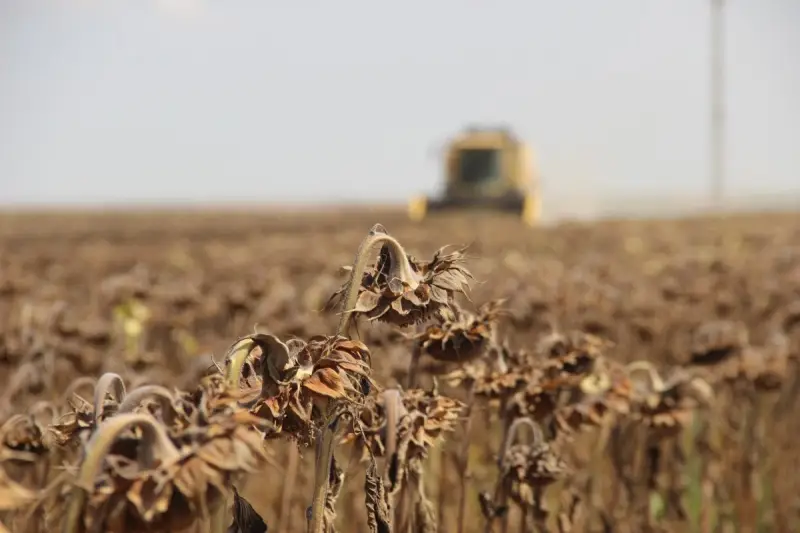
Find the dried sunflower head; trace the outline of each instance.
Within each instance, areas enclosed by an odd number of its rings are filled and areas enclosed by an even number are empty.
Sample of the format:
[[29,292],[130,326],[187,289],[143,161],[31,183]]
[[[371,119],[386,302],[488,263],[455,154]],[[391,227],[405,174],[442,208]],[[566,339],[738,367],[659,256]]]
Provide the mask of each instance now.
[[412,389],[404,393],[402,397],[403,406],[408,413],[409,427],[409,456],[427,457],[427,453],[430,448],[440,441],[445,433],[453,431],[465,406],[462,402],[439,394],[436,390],[430,390]]
[[50,426],[50,430],[57,444],[62,447],[73,447],[88,438],[91,431],[98,423],[115,412],[119,404],[125,398],[126,390],[123,380],[118,374],[109,372],[102,375],[96,383],[92,380],[94,386],[93,401],[88,401],[73,391],[83,385],[82,380],[76,380],[67,398],[70,410],[59,418],[57,422]]
[[562,374],[575,375],[586,375],[592,372],[595,362],[612,343],[594,335],[578,331],[570,331],[566,333],[551,332],[539,340],[536,351],[538,356],[544,359],[544,368],[548,375],[557,376]]
[[503,313],[500,307],[502,300],[487,302],[479,308],[477,314],[473,314],[455,305],[440,309],[438,323],[430,325],[422,332],[414,336],[421,353],[426,354],[439,361],[458,363],[463,363],[471,361],[483,355],[488,346],[494,341],[495,322]]
[[46,434],[42,425],[34,416],[18,414],[11,417],[0,427],[0,461],[10,460],[26,462],[34,462],[40,457],[47,453],[48,449]]
[[568,375],[563,375],[555,377],[549,377],[543,370],[536,369],[527,375],[527,385],[524,390],[516,393],[508,404],[508,415],[514,418],[529,417],[538,422],[543,421],[555,411],[572,389],[579,383],[575,377]]
[[510,447],[504,456],[501,468],[505,488],[512,499],[519,505],[525,507],[533,506],[536,489],[542,488],[564,477],[569,472],[566,463],[555,454],[547,443],[537,444],[518,444]]
[[252,408],[252,412],[275,424],[278,430],[305,444],[311,444],[316,429],[324,425],[331,407],[346,407],[361,401],[370,386],[370,356],[368,348],[363,343],[342,337],[315,336],[307,341],[292,339],[284,343],[274,336],[263,334],[254,334],[243,339],[251,342],[249,346],[259,348],[261,354],[256,364],[261,370],[260,393]]
[[466,364],[442,377],[450,386],[464,386],[472,388],[476,396],[488,399],[493,402],[506,400],[522,389],[540,373],[532,356],[523,350],[513,351],[505,343],[501,345],[495,344],[491,345],[483,358]]
[[[15,415],[9,418],[0,428],[0,468],[4,469],[7,476],[16,483],[31,489],[39,489],[47,478],[49,467],[52,463],[52,442],[46,430],[47,424],[55,415],[55,407],[47,402],[39,402],[32,407],[28,413]],[[49,412],[50,420],[38,416],[44,412]]]
[[[570,468],[558,455],[544,438],[539,426],[525,419],[517,419],[514,424],[510,427],[504,452],[500,461],[500,473],[503,490],[514,502],[524,508],[531,508],[536,502],[536,495],[542,489],[569,474]],[[534,438],[530,444],[514,443],[516,431],[521,421],[528,424],[534,429]]]
[[719,320],[703,323],[695,332],[692,340],[691,363],[697,365],[716,365],[737,356],[749,343],[748,331],[744,323],[727,320]]
[[[206,419],[179,432],[167,432],[163,424],[149,414],[139,413],[121,413],[107,419],[99,425],[89,440],[76,482],[65,481],[62,490],[73,492],[65,510],[63,505],[50,515],[55,519],[62,518],[77,526],[76,531],[180,531],[207,520],[241,475],[257,471],[265,466],[268,458],[263,447],[262,435],[253,429],[262,427],[265,421],[230,403],[205,411]],[[123,434],[125,443],[117,442]]]
[[[463,265],[464,260],[463,249],[447,252],[445,247],[438,250],[429,262],[417,261],[405,252],[396,240],[388,235],[382,226],[377,225],[372,228],[365,248],[359,254],[368,252],[372,244],[382,243],[378,258],[373,268],[363,273],[360,280],[352,280],[352,283],[359,283],[357,297],[353,311],[357,315],[403,327],[426,321],[436,311],[451,304],[456,293],[465,293],[472,277]],[[345,303],[351,283],[347,283],[332,295],[328,303],[328,308],[338,307],[343,302]]]
[[609,405],[601,396],[591,396],[582,399],[576,403],[567,405],[558,409],[555,415],[557,424],[562,431],[577,431],[586,428],[592,428],[601,426],[611,412]]
[[[581,380],[578,386],[572,389],[572,396],[567,404],[559,407],[556,413],[556,418],[562,429],[571,430],[576,430],[586,427],[596,427],[601,425],[611,416],[619,414],[624,415],[629,413],[631,398],[633,393],[632,384],[623,369],[615,365],[589,375]],[[602,358],[599,362],[605,362]],[[606,367],[606,363],[600,366]]]
[[764,392],[779,390],[785,381],[789,371],[790,350],[788,337],[781,331],[775,331],[768,337],[766,345],[757,347],[749,347],[742,352],[742,371],[743,377],[754,385],[756,389]]
[[[636,362],[628,366],[629,374],[634,382],[634,400],[632,404],[632,414],[633,418],[652,430],[657,437],[666,438],[679,434],[690,421],[694,411],[698,408],[707,406],[713,398],[713,391],[706,381],[692,375],[680,368],[675,369],[668,380],[664,380],[652,366],[646,363]],[[644,382],[636,380],[634,371],[645,370],[647,378]]]

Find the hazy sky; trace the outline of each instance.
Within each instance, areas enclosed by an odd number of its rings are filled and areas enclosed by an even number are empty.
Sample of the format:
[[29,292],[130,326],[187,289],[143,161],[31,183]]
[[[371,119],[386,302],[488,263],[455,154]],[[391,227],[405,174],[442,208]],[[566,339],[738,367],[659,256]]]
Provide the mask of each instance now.
[[[707,187],[708,120],[709,0],[408,0],[404,2],[225,0],[0,0],[0,202],[79,202],[160,200],[403,200],[418,192],[436,192],[441,175],[437,147],[467,123],[506,123],[529,141],[538,154],[546,195],[701,194]],[[729,0],[726,12],[728,67],[728,165],[731,191],[800,191],[800,0]]]

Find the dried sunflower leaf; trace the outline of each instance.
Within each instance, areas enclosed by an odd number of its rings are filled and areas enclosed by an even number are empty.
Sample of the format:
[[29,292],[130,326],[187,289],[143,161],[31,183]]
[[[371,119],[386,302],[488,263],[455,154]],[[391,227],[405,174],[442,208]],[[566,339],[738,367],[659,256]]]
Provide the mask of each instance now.
[[359,294],[354,310],[357,313],[367,313],[373,310],[378,306],[382,296],[370,291],[364,291]]
[[367,510],[369,531],[372,533],[392,533],[392,527],[388,500],[388,496],[383,485],[383,481],[379,475],[374,457],[371,457],[369,465],[366,472],[365,489],[365,499]]
[[127,495],[128,500],[135,506],[140,516],[147,522],[152,521],[155,516],[165,513],[168,510],[173,491],[172,486],[166,478],[160,480],[149,476],[135,480],[128,490]]
[[239,459],[234,452],[234,444],[236,441],[225,439],[217,438],[203,445],[197,452],[197,456],[211,465],[220,469],[231,470],[236,470],[239,464]]
[[304,382],[304,387],[315,393],[333,398],[342,398],[346,396],[346,392],[340,375],[335,369],[329,368],[322,368],[316,372]]
[[233,488],[234,494],[233,511],[233,523],[227,528],[227,533],[268,533],[268,527],[262,518],[245,498],[241,497],[235,487]]

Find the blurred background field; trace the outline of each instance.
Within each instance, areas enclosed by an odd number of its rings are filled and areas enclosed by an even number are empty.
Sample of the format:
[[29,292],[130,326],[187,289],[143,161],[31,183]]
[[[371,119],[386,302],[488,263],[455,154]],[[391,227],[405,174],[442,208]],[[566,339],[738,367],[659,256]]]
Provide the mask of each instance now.
[[[478,281],[470,297],[476,304],[503,297],[512,314],[500,330],[513,346],[533,350],[548,331],[582,330],[614,342],[604,355],[621,364],[645,358],[662,368],[690,365],[698,352],[697,331],[721,319],[738,325],[748,333],[747,345],[761,350],[777,330],[786,336],[790,347],[778,392],[764,393],[770,406],[760,420],[770,431],[759,438],[735,419],[759,398],[756,391],[741,392],[730,405],[723,395],[711,424],[729,441],[706,442],[696,453],[704,469],[701,477],[673,478],[686,463],[664,462],[655,485],[641,485],[641,491],[666,495],[663,514],[654,519],[640,500],[609,503],[622,483],[607,462],[590,467],[612,487],[593,504],[596,514],[588,531],[610,524],[614,531],[640,531],[660,527],[670,531],[728,531],[795,531],[798,521],[797,448],[793,446],[799,385],[797,359],[800,343],[800,216],[788,213],[674,219],[560,223],[550,227],[526,228],[512,215],[460,213],[410,223],[402,210],[270,215],[266,210],[121,214],[4,215],[0,221],[0,242],[5,252],[0,261],[2,411],[19,413],[40,400],[58,400],[77,377],[118,371],[132,387],[139,382],[190,388],[202,371],[220,359],[232,340],[257,328],[283,337],[327,334],[334,329],[337,316],[319,311],[343,278],[337,267],[347,265],[367,228],[379,220],[416,256],[426,257],[444,243],[467,244],[468,266]],[[275,531],[301,531],[313,477],[311,449],[303,451],[296,483],[282,511],[289,445],[275,441],[267,446],[277,463],[240,488]],[[429,494],[439,513],[440,531],[455,531],[461,477],[456,461],[463,438],[460,425],[427,462]],[[478,425],[470,438],[467,531],[483,531],[477,492],[492,489],[501,428],[487,432]],[[371,347],[376,380],[386,387],[406,383],[411,346],[390,327],[361,325],[361,338]],[[339,503],[342,531],[365,531],[360,475],[364,472],[344,451],[336,452],[347,465],[348,482]],[[132,340],[120,322],[132,302],[139,302],[141,327]],[[478,401],[475,416],[494,418],[493,409]],[[465,400],[464,392],[441,384],[443,392]],[[419,377],[425,387],[440,370],[433,369]],[[631,441],[616,444],[631,455],[637,447]],[[574,465],[587,460],[578,445]],[[692,483],[703,483],[702,495],[693,495]],[[591,429],[582,439],[596,439]]]

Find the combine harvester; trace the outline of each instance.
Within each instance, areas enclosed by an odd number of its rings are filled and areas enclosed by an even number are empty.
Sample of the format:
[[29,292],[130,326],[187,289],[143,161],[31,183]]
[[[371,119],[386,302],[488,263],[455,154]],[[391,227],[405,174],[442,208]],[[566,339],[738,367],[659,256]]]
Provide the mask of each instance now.
[[427,216],[439,212],[460,210],[504,212],[516,214],[526,225],[535,226],[541,218],[541,200],[539,192],[538,174],[531,150],[508,129],[500,128],[472,127],[464,130],[447,144],[445,154],[444,169],[446,181],[444,196],[432,199],[422,195],[409,201],[408,212],[410,220],[421,221]]

